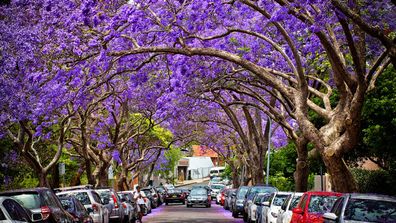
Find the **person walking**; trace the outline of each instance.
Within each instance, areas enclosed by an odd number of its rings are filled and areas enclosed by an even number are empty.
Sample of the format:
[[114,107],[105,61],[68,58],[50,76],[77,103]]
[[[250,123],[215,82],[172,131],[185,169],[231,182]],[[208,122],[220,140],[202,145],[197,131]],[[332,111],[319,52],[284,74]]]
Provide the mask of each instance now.
[[134,198],[137,205],[138,219],[140,223],[144,222],[142,220],[146,207],[145,201],[146,197],[145,193],[144,192],[139,189],[141,189],[140,186],[137,186],[134,194]]

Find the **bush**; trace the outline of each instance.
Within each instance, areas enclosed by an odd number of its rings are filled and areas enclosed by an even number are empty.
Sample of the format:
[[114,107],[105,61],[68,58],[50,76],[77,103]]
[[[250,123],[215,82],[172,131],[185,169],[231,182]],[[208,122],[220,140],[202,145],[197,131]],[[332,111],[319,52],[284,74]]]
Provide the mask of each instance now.
[[394,174],[388,172],[383,170],[376,170],[374,171],[370,170],[356,169],[352,169],[352,173],[354,177],[357,182],[359,192],[364,193],[374,193],[392,195],[396,195],[396,179]]

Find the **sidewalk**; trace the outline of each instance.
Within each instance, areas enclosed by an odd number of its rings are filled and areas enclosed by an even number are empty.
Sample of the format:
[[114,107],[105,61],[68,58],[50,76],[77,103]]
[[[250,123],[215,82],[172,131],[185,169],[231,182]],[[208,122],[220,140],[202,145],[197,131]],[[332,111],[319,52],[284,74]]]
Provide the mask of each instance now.
[[180,181],[178,181],[175,186],[176,187],[181,187],[191,185],[191,184],[202,183],[210,180],[210,178],[208,177],[200,179],[189,180],[186,180],[182,182]]

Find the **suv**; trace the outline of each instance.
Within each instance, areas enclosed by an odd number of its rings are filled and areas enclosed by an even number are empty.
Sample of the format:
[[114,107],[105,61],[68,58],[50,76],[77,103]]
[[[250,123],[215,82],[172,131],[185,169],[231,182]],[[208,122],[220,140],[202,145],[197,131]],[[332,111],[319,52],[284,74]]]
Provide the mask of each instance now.
[[55,189],[58,191],[62,191],[55,194],[60,198],[69,196],[73,196],[79,200],[84,206],[87,210],[95,223],[108,223],[109,221],[109,215],[110,211],[102,204],[100,197],[93,189],[79,189],[82,187],[71,187],[67,188],[63,188]]
[[38,214],[38,213],[42,215],[42,222],[49,223],[73,223],[73,217],[63,209],[61,204],[59,200],[56,196],[51,189],[42,187],[40,188],[24,189],[2,192],[1,191],[0,196],[6,196],[14,198],[16,200],[26,208],[32,212],[32,214]]
[[121,200],[116,192],[111,188],[108,188],[104,189],[95,189],[95,190],[99,195],[104,204],[111,210],[110,219],[111,221],[122,222],[123,222],[124,214],[124,209],[121,203]]

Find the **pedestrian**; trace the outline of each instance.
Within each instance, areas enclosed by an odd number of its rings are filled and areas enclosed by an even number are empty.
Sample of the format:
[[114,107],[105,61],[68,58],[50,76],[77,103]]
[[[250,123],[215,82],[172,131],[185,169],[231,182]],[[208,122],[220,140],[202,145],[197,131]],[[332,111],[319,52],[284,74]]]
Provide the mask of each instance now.
[[137,205],[138,219],[140,223],[142,223],[142,219],[146,208],[145,206],[146,206],[145,202],[146,196],[144,192],[140,190],[140,186],[137,186],[134,195],[134,199]]

